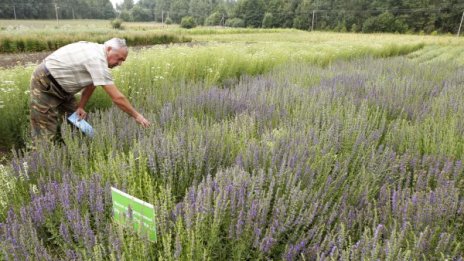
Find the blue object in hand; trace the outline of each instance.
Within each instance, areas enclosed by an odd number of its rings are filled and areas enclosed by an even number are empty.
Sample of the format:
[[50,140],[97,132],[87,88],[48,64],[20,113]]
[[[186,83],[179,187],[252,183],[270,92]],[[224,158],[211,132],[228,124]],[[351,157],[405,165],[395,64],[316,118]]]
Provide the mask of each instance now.
[[88,122],[83,119],[79,119],[79,117],[75,111],[71,116],[68,117],[68,121],[72,123],[74,125],[82,132],[86,135],[92,138],[94,135],[94,131],[92,127]]

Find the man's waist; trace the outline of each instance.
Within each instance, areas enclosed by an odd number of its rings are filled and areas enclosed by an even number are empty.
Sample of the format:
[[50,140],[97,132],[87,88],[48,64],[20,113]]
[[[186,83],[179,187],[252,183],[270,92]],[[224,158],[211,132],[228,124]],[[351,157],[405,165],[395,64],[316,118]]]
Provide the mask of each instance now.
[[87,86],[92,85],[93,81],[89,74],[82,71],[78,68],[69,68],[69,66],[61,67],[57,66],[55,63],[48,61],[44,61],[42,63],[46,77],[54,84],[60,86],[58,87],[62,89],[70,94],[74,94],[78,92]]
[[49,92],[53,93],[57,96],[63,99],[69,99],[67,98],[74,96],[71,94],[66,90],[62,87],[51,73],[47,67],[46,66],[45,62],[43,62],[42,65],[43,71],[48,80],[52,83],[51,87],[49,90]]
[[46,77],[54,84],[58,87],[64,90],[62,87],[53,76],[48,69],[45,64],[44,62],[43,66]]

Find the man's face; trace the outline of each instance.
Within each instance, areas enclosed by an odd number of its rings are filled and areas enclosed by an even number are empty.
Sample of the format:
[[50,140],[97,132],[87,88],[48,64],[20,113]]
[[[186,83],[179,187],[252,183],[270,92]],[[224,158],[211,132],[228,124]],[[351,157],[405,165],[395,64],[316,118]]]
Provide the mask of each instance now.
[[120,65],[126,60],[128,53],[128,52],[127,48],[121,48],[118,50],[114,49],[110,47],[107,47],[107,58],[108,66],[109,68],[113,68]]

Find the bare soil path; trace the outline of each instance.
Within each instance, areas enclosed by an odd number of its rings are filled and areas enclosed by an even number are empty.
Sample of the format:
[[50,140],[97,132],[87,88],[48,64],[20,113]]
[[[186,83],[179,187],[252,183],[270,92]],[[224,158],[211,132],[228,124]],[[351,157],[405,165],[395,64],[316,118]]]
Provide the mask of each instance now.
[[0,54],[0,67],[4,68],[8,68],[13,67],[19,65],[35,64],[39,63],[47,56],[52,52],[34,52],[32,53],[22,53],[4,54]]
[[[50,54],[54,51],[45,51],[43,52],[38,52],[16,53],[0,54],[0,68],[10,68],[19,65],[37,64],[39,63]],[[140,51],[142,49],[152,47],[155,45],[140,45],[138,46],[129,46],[130,50],[136,51]],[[177,43],[174,45],[186,45],[191,47],[197,45],[205,45],[205,43],[197,42],[193,43],[189,42],[187,43]],[[166,44],[165,47],[168,48],[172,45],[170,44]]]

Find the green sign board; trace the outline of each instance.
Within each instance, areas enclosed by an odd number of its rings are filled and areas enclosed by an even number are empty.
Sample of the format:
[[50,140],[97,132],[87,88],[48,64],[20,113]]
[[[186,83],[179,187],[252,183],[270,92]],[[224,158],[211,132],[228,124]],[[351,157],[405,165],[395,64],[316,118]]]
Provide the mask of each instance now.
[[156,241],[156,231],[155,214],[153,205],[136,198],[113,187],[111,188],[114,218],[115,221],[123,225],[132,224],[134,230],[140,233],[148,236],[149,240]]

